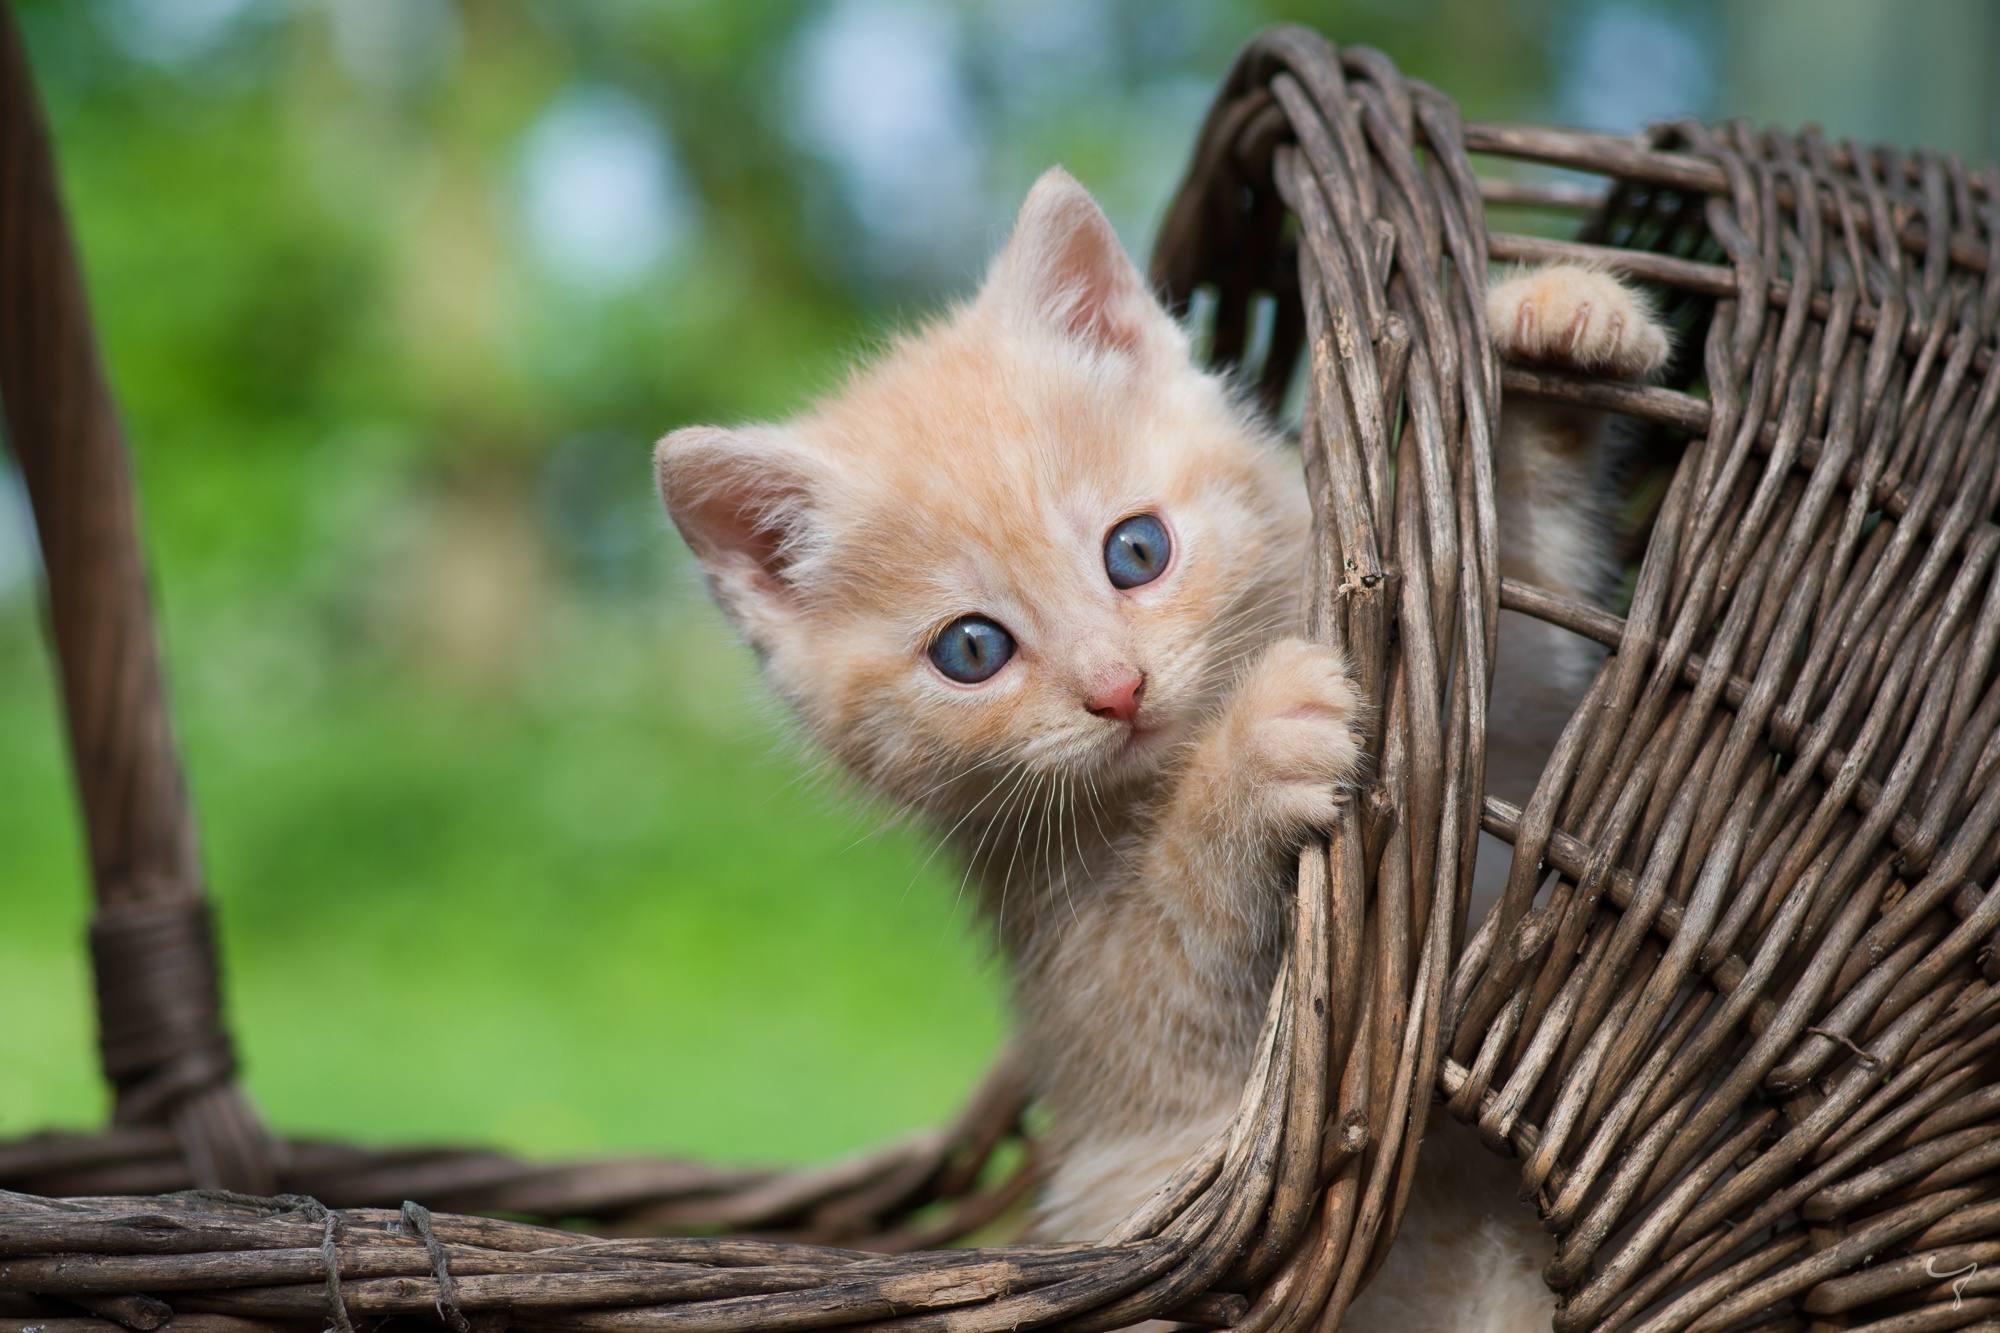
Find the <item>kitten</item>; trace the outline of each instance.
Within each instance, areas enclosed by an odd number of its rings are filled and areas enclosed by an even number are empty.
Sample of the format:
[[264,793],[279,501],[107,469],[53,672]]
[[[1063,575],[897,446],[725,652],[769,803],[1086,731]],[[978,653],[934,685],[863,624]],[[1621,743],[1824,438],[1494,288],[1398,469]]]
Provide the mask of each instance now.
[[[1161,1182],[1234,1110],[1282,952],[1290,872],[1301,840],[1327,824],[1362,770],[1358,699],[1338,652],[1298,637],[1309,511],[1297,460],[1224,380],[1194,366],[1186,333],[1161,309],[1087,192],[1058,168],[1036,184],[978,296],[860,370],[842,392],[786,424],[678,430],[656,456],[664,500],[724,607],[809,735],[872,790],[926,817],[960,856],[1011,965],[1021,1048],[1052,1121],[1053,1166],[1035,1227],[1044,1238],[1097,1238]],[[1502,430],[1503,548],[1510,572],[1568,591],[1587,591],[1599,544],[1582,512],[1591,492],[1598,421],[1541,407],[1511,412]],[[1507,352],[1649,374],[1666,343],[1637,297],[1599,273],[1547,269],[1495,287],[1493,323]],[[1478,1148],[1435,1147],[1406,1229],[1434,1250],[1489,1224],[1450,1182],[1473,1171],[1512,1219],[1489,1248],[1531,1284],[1529,1328],[1552,1307],[1533,1270],[1547,1246],[1502,1163]],[[1480,1312],[1446,1312],[1456,1329],[1513,1306],[1491,1298],[1496,1276],[1467,1269]]]

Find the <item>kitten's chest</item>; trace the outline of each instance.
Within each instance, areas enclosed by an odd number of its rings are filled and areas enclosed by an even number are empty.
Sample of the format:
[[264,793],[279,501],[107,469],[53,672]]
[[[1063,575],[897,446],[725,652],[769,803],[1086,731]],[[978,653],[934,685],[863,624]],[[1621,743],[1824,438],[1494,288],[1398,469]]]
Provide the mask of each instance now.
[[1053,911],[1072,913],[1093,906],[1127,879],[1156,817],[1150,792],[1140,792],[1117,804],[1083,793],[1061,793],[1023,808],[1001,809],[988,818],[961,819],[946,828],[945,841],[961,863],[968,884],[976,889],[985,912],[999,923],[1006,938],[1023,928],[1031,933]]

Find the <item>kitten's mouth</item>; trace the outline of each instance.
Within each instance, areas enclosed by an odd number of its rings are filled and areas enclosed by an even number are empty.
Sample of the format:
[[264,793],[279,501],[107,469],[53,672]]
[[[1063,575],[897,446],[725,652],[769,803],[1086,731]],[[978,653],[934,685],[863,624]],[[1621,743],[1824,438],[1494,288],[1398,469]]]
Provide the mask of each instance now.
[[1136,722],[1131,725],[1119,752],[1121,758],[1130,759],[1157,749],[1165,739],[1169,728],[1163,724],[1155,723],[1149,724]]
[[1102,736],[1096,762],[1109,774],[1121,774],[1129,778],[1158,768],[1162,757],[1180,739],[1184,729],[1184,722],[1169,710],[1152,710],[1121,724],[1122,735],[1115,732]]

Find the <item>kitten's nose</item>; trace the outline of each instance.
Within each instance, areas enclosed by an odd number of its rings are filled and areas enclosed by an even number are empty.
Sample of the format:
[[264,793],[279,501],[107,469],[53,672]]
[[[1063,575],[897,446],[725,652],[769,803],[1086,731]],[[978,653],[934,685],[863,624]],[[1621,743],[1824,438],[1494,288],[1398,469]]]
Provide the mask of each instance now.
[[1135,722],[1145,684],[1144,674],[1130,668],[1123,668],[1100,679],[1095,690],[1086,700],[1086,709],[1094,715],[1111,719],[1131,725]]

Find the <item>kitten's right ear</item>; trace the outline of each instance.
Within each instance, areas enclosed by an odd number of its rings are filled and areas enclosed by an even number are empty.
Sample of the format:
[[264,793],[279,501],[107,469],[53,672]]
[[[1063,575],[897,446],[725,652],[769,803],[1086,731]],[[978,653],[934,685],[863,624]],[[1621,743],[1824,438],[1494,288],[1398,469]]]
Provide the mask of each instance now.
[[1172,320],[1162,309],[1124,249],[1105,214],[1081,184],[1060,167],[1052,167],[1035,183],[1021,209],[1013,233],[989,269],[983,297],[1013,322],[1052,329],[1092,350],[1178,360],[1186,355],[1185,346]]
[[658,444],[654,458],[658,485],[672,519],[706,571],[719,603],[756,647],[769,649],[773,637],[796,620],[798,611],[793,573],[808,544],[817,472],[800,452],[766,435],[690,426],[673,433]]

